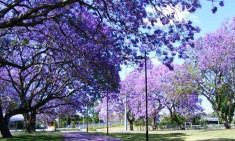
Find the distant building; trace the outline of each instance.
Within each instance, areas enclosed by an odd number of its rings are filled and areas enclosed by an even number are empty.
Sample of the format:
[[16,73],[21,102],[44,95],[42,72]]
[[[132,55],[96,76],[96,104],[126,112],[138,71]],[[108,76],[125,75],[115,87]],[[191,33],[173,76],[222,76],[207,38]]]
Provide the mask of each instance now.
[[24,118],[22,114],[17,114],[19,115],[12,116],[9,121],[9,127],[12,131],[12,128],[14,130],[21,129],[25,128],[23,126]]
[[217,118],[206,118],[206,122],[209,124],[219,124],[219,119]]

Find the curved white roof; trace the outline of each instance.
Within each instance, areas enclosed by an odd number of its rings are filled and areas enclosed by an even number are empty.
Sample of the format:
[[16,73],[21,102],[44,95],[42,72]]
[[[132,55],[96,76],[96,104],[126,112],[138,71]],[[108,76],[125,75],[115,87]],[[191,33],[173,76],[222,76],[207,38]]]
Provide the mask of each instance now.
[[22,114],[18,114],[18,115],[13,116],[10,118],[10,122],[20,121],[24,121],[24,118]]
[[206,118],[207,121],[218,121],[220,119],[216,118]]

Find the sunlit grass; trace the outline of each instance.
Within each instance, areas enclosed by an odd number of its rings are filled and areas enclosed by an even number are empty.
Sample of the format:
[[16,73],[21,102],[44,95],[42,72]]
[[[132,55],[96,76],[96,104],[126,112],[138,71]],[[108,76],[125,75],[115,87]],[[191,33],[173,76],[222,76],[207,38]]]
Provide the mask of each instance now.
[[[230,129],[232,130],[196,130],[176,131],[150,131],[149,134],[149,140],[152,141],[235,141],[235,129]],[[128,133],[122,132],[115,132],[109,133],[109,136],[112,137],[120,139],[123,141],[130,141],[130,140],[134,141],[145,140],[145,133],[144,131],[138,132],[132,131],[134,132],[126,132]],[[98,132],[98,134],[107,135],[103,132]]]
[[[172,140],[181,141],[185,140],[185,134],[183,133],[171,133],[169,134],[153,134],[149,135],[149,140],[152,141],[168,141]],[[144,141],[145,139],[145,134],[143,133],[110,133],[109,136],[112,137],[120,139],[123,141]],[[100,133],[103,134],[104,136],[104,133]]]

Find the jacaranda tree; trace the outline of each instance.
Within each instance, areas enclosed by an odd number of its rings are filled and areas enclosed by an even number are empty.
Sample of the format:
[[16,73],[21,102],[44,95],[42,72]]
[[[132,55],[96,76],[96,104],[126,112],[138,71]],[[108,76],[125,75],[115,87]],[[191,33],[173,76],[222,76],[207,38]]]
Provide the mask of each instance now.
[[[52,64],[63,63],[67,63],[66,68],[74,70],[73,74],[79,75],[83,84],[90,85],[93,83],[99,83],[102,90],[109,91],[114,91],[118,86],[119,81],[118,71],[120,71],[120,64],[127,60],[131,61],[137,58],[138,51],[145,52],[156,51],[157,55],[161,56],[162,62],[169,66],[172,62],[177,52],[180,58],[186,58],[187,56],[184,51],[185,46],[189,44],[193,46],[191,42],[194,38],[194,33],[199,32],[199,28],[193,26],[191,21],[184,20],[177,18],[177,9],[181,11],[186,10],[193,14],[200,5],[199,0],[190,1],[188,0],[158,1],[140,0],[136,1],[112,0],[103,0],[99,1],[95,0],[38,0],[34,1],[22,0],[0,0],[0,6],[0,67],[5,67],[11,69],[11,67],[16,68],[15,72],[27,72],[27,70],[38,65],[45,65],[41,63],[46,54],[54,59]],[[30,50],[29,56],[19,57],[15,57],[13,53],[20,54],[26,48]],[[7,137],[12,136],[7,132],[2,132],[3,137]],[[168,13],[163,12],[162,9],[167,9]],[[179,46],[176,46],[175,42],[180,42]],[[213,8],[213,13],[218,9]],[[145,44],[145,46],[140,47],[140,44]],[[41,60],[35,62],[35,58]],[[22,64],[22,60],[28,60]],[[50,60],[45,61],[50,63]],[[13,87],[17,84],[12,84]],[[150,11],[145,9],[151,9]]]
[[[159,117],[162,110],[165,109],[169,110],[170,115],[173,121],[174,121],[179,125],[181,129],[185,129],[184,125],[184,121],[188,121],[199,114],[203,113],[203,109],[200,105],[202,100],[198,96],[198,91],[197,84],[194,80],[194,76],[191,72],[191,66],[186,64],[182,65],[174,65],[174,71],[171,71],[169,68],[162,64],[156,66],[152,66],[149,62],[148,65],[148,112],[149,116],[152,121],[152,128],[156,130],[156,121]],[[146,105],[145,98],[144,72],[139,68],[128,74],[125,79],[121,82],[121,86],[120,93],[112,94],[113,98],[109,99],[110,113],[115,113],[116,115],[116,118],[123,118],[124,112],[125,104],[127,104],[127,118],[130,124],[130,130],[133,130],[133,121],[141,119],[145,119],[145,103]],[[102,119],[107,119],[106,108],[108,99],[104,98],[98,107],[99,114]],[[121,116],[117,116],[118,115],[123,115]]]
[[235,46],[234,41],[235,35],[234,37],[235,18],[233,18],[231,23],[226,22],[215,32],[206,34],[206,36],[200,38],[196,41],[194,61],[199,71],[199,76],[197,80],[200,90],[200,94],[206,97],[208,101],[212,104],[213,108],[217,115],[223,123],[226,129],[230,129],[231,128],[230,124],[234,115],[235,105],[234,87],[235,85],[234,81],[235,79]]
[[204,114],[203,111],[204,110],[200,105],[202,101],[198,96],[198,88],[194,78],[195,76],[193,71],[191,65],[187,64],[182,64],[184,65],[174,65],[174,72],[170,72],[164,76],[167,78],[163,85],[162,84],[163,89],[165,89],[166,96],[165,97],[165,106],[169,111],[171,119],[177,123],[183,131],[185,129],[184,124],[185,120],[190,122],[191,118],[195,117],[199,114]]

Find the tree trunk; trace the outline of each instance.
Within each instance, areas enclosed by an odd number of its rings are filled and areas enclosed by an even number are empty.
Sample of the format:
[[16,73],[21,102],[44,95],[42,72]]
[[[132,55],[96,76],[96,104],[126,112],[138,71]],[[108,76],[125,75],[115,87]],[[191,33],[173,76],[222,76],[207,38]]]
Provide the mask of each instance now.
[[[225,129],[231,129],[231,127],[228,115],[226,116],[221,116],[220,114],[220,116],[222,119]],[[227,117],[227,118],[226,119],[226,117]]]
[[36,122],[36,111],[32,111],[31,113],[30,124],[31,131],[33,132],[37,131],[35,130]]
[[31,133],[36,131],[35,128],[36,117],[36,113],[37,112],[33,111],[30,113],[25,113],[24,116],[24,120],[25,132],[27,133]]
[[179,125],[181,130],[185,130],[185,127],[183,123],[181,122],[180,121],[175,113],[172,112],[171,108],[168,107],[169,111],[170,111],[170,115],[172,119],[173,120]]
[[130,124],[130,131],[133,131],[135,129],[133,127],[133,123],[135,120],[134,116],[129,112],[127,114],[127,119]]
[[135,121],[131,120],[129,121],[130,123],[130,131],[133,131],[134,130],[133,126],[133,122]]
[[227,121],[225,121],[223,120],[225,128],[227,129],[231,129],[231,126],[229,122]]
[[178,118],[175,116],[174,120],[175,120],[178,125],[179,125],[181,130],[185,130],[185,128],[184,124],[180,122]]
[[184,124],[180,123],[178,123],[180,127],[181,130],[185,130],[185,128]]
[[2,110],[1,103],[0,104],[0,126],[1,134],[3,138],[7,138],[12,137],[12,133],[11,135],[9,128],[8,127],[8,121],[10,120],[4,119]]
[[155,126],[156,120],[154,116],[152,119],[152,129],[155,130],[156,130],[156,124]]
[[224,112],[219,110],[219,108],[215,109],[217,110],[217,113],[222,120],[224,125],[225,129],[231,129],[231,125],[229,124],[232,122],[230,122],[228,113]]
[[25,113],[24,115],[23,113],[24,119],[24,128],[26,129],[24,129],[26,133],[31,133],[30,127],[30,123],[29,119],[30,121],[29,116],[30,116],[29,113]]

